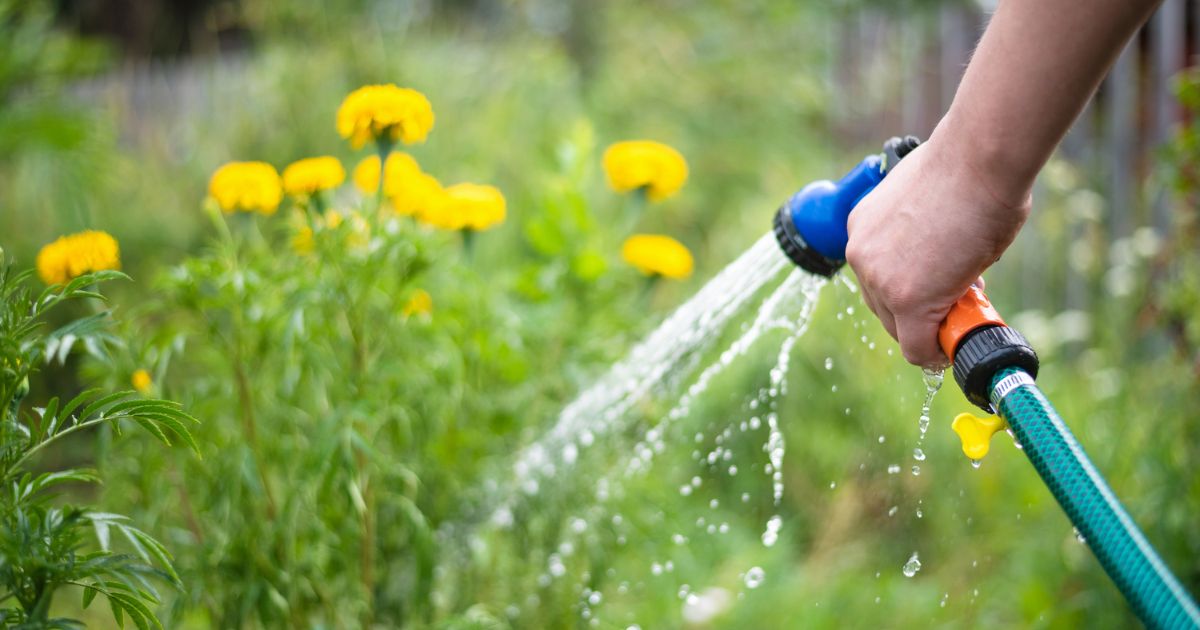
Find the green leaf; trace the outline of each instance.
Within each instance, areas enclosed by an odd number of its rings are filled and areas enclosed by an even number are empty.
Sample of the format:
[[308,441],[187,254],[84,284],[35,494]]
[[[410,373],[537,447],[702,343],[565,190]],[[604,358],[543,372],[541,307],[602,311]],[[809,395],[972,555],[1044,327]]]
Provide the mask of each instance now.
[[91,417],[101,410],[115,402],[131,396],[135,395],[135,392],[128,390],[109,394],[104,396],[88,405],[79,415],[79,420],[85,420]]
[[32,427],[33,431],[33,435],[30,443],[35,444],[40,442],[44,439],[46,430],[50,421],[56,417],[58,411],[59,401],[59,397],[53,397],[49,401],[44,409],[40,414],[36,414]]
[[97,395],[101,390],[98,388],[90,388],[80,393],[67,404],[61,411],[60,417],[69,419],[74,411],[82,405],[89,399]]

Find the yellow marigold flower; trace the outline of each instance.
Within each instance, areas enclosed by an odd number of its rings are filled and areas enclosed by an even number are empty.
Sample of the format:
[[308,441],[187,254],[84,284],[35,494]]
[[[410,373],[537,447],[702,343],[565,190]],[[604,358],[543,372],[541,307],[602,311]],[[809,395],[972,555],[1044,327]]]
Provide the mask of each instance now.
[[406,180],[404,185],[396,188],[387,196],[393,208],[398,214],[408,216],[429,217],[445,208],[447,195],[446,191],[437,179],[425,173],[418,173]]
[[682,155],[671,147],[659,142],[641,140],[618,142],[608,147],[603,156],[603,165],[610,185],[615,191],[623,193],[644,188],[648,198],[653,201],[663,200],[675,194],[684,184],[688,175],[688,167]]
[[506,202],[502,192],[493,186],[468,183],[461,183],[445,188],[445,196],[427,212],[418,215],[419,219],[439,228],[456,230],[467,229],[478,231],[487,229],[503,221],[506,215]]
[[417,289],[403,307],[402,312],[406,317],[416,315],[422,315],[431,313],[433,306],[431,295],[425,289]]
[[62,284],[87,273],[105,270],[120,270],[119,248],[115,238],[103,231],[89,230],[61,237],[41,249],[36,260],[36,266],[40,277],[47,285]]
[[[403,152],[396,151],[389,155],[386,165],[384,193],[389,196],[402,188],[408,180],[422,172],[420,166],[412,156]],[[372,194],[377,192],[379,185],[380,169],[378,156],[370,156],[360,161],[355,168],[352,176],[355,184],[362,192]]]
[[622,258],[628,263],[637,268],[643,273],[649,275],[658,275],[674,279],[684,279],[691,275],[694,265],[693,257],[688,249],[678,241],[668,236],[658,235],[638,234],[627,239],[622,248]]
[[143,394],[148,394],[150,391],[153,383],[150,375],[148,371],[144,369],[138,369],[131,375],[131,383],[135,390]]
[[424,142],[434,123],[434,114],[429,100],[421,93],[415,90],[389,84],[363,86],[352,92],[346,97],[337,112],[336,125],[339,135],[349,140],[353,148],[361,148],[367,141],[384,138],[409,144]]
[[282,198],[282,189],[279,174],[273,166],[264,162],[230,162],[217,169],[210,180],[209,192],[224,212],[231,213],[236,211],[251,212],[255,211],[269,215],[275,212]]
[[282,177],[284,192],[296,196],[310,195],[317,192],[337,187],[345,181],[346,174],[342,164],[334,157],[326,156],[301,159],[292,163],[284,169]]

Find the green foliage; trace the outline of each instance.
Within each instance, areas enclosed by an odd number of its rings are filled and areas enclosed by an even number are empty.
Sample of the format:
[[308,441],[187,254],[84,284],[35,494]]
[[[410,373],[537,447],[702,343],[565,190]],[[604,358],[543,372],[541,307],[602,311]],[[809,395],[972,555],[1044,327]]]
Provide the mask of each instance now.
[[[128,517],[55,502],[55,493],[63,484],[100,482],[94,470],[75,468],[38,472],[33,466],[37,455],[72,434],[103,425],[118,433],[126,425],[138,425],[169,446],[174,438],[196,449],[187,425],[195,420],[173,402],[142,398],[131,391],[104,394],[94,389],[81,393],[62,405],[58,397],[49,398],[44,407],[22,410],[22,403],[29,393],[29,377],[44,361],[63,361],[76,341],[81,341],[95,353],[102,351],[106,339],[102,325],[110,318],[107,310],[81,317],[49,332],[42,323],[48,312],[69,301],[105,300],[93,287],[125,275],[110,271],[81,276],[64,286],[52,286],[35,295],[27,286],[30,272],[16,273],[6,262],[0,268],[0,366],[0,401],[5,401],[0,426],[0,578],[4,601],[12,598],[16,604],[0,611],[5,626],[27,629],[82,627],[76,619],[50,617],[53,595],[67,586],[82,589],[84,608],[102,594],[119,626],[127,619],[139,628],[162,627],[152,609],[161,599],[152,581],[181,585],[164,546],[148,534],[130,524]],[[133,552],[116,552],[109,538],[114,530]],[[88,529],[95,533],[95,545],[86,540]]]

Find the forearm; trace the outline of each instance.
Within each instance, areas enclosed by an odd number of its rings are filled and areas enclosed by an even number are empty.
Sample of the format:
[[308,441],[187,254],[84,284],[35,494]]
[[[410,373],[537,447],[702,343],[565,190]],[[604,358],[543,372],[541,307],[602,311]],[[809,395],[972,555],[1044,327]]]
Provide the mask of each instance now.
[[1013,208],[1024,202],[1036,176],[1098,86],[1123,47],[1159,4],[1159,0],[1001,0],[970,62],[949,111],[933,135],[951,153],[962,158],[998,201]]

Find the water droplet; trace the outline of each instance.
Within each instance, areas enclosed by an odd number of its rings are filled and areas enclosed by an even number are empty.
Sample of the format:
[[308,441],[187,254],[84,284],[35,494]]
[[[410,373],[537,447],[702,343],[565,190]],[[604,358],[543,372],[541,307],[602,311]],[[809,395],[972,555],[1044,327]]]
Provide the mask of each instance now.
[[877,596],[876,596],[874,600],[875,603],[878,604],[881,602],[881,597]]
[[831,488],[829,489],[835,489],[836,487],[836,482],[831,482],[829,487]]
[[1077,528],[1073,528],[1073,532],[1075,537],[1078,542],[1082,543],[1086,543],[1086,539],[1081,532]]
[[971,459],[971,464],[974,469],[979,469],[981,466],[982,461],[977,459]]
[[893,464],[888,466],[887,470],[888,474],[897,474],[901,471],[901,467],[897,464]]
[[651,565],[651,573],[656,576],[663,574],[663,566],[657,562],[653,562]]
[[747,588],[754,589],[760,586],[765,581],[765,573],[762,568],[755,566],[748,569],[743,579]]
[[691,481],[691,486],[699,488],[702,483],[702,479],[698,476],[694,476]]
[[736,465],[731,465],[728,470],[729,475],[734,476],[737,474],[738,469]]
[[913,465],[911,471],[913,476],[919,476],[921,471],[919,466],[917,465]]
[[882,444],[885,443],[886,439],[884,435],[880,435],[878,438],[878,443]]
[[945,608],[949,596],[948,592],[943,594],[943,596],[940,602],[940,607]]
[[769,519],[766,528],[761,537],[764,545],[769,547],[774,545],[778,539],[778,534],[782,524],[782,520],[780,516],[776,515]]
[[824,362],[824,366],[826,370],[832,370],[834,363],[832,358],[831,357],[827,357]]
[[922,508],[918,507],[915,512],[917,518],[923,518],[923,513]]
[[750,500],[750,494],[748,493],[743,493],[741,498],[743,503],[748,503]]
[[914,449],[913,454],[913,458],[917,461],[923,461],[926,459],[926,455],[920,447]]
[[683,545],[687,543],[687,538],[681,534],[676,533],[672,537],[673,542],[677,545]]
[[895,515],[898,511],[898,506],[892,506],[888,511],[888,516],[891,517]]
[[588,598],[589,603],[594,606],[600,604],[602,600],[602,595],[598,592],[593,592]]
[[904,576],[910,578],[914,577],[921,568],[921,564],[917,552],[913,552],[907,562],[903,565],[902,570]]
[[838,386],[835,384],[831,386],[831,392],[832,392],[836,393],[838,390]]
[[684,496],[688,496],[692,494],[693,489],[691,485],[683,485],[680,489],[680,494]]

